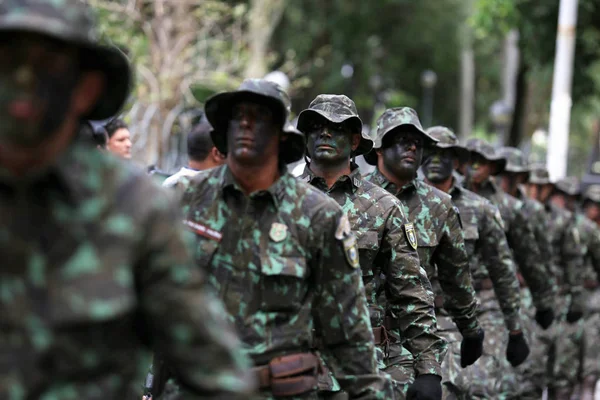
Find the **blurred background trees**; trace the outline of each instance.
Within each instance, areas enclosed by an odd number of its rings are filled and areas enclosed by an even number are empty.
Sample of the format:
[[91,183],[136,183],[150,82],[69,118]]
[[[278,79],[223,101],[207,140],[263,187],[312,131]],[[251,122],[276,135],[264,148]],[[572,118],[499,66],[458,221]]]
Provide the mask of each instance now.
[[[462,136],[478,135],[498,142],[503,131],[505,143],[521,146],[539,159],[544,156],[544,133],[547,129],[559,1],[555,0],[446,0],[424,1],[400,0],[357,1],[337,0],[88,0],[96,7],[102,30],[107,38],[124,49],[136,66],[136,88],[125,112],[126,119],[131,123],[135,141],[134,156],[145,164],[157,164],[165,170],[176,168],[183,148],[182,137],[201,105],[192,97],[192,90],[203,99],[217,91],[232,89],[245,77],[261,77],[273,70],[283,71],[289,79],[294,113],[301,111],[318,93],[343,93],[353,98],[364,121],[370,125],[384,108],[403,105],[414,107],[427,125],[446,125]],[[596,0],[579,0],[572,120],[570,173],[580,173],[584,167],[598,122],[600,107],[600,6]]]

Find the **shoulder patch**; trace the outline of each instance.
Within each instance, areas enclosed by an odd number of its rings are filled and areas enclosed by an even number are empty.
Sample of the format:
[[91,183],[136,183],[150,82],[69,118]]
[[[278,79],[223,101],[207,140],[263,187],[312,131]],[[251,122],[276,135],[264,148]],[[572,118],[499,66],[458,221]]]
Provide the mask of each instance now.
[[496,207],[493,213],[494,220],[498,223],[503,230],[505,229],[503,220],[498,209]]
[[351,233],[351,227],[350,225],[349,220],[346,214],[344,214],[340,219],[338,223],[338,225],[335,232],[335,238],[338,240],[342,240],[346,237]]
[[456,214],[459,224],[462,230],[463,228],[464,230],[459,208],[455,206],[453,206],[453,208]]
[[342,240],[345,255],[348,262],[350,266],[354,269],[359,268],[359,259],[357,243],[356,237],[352,234],[351,234]]
[[404,225],[404,229],[406,237],[408,242],[414,250],[417,250],[418,244],[418,242],[416,232],[414,228],[414,224],[412,223],[407,223],[405,224]]
[[579,231],[576,227],[572,228],[574,240],[576,245],[580,245],[581,242],[580,237]]

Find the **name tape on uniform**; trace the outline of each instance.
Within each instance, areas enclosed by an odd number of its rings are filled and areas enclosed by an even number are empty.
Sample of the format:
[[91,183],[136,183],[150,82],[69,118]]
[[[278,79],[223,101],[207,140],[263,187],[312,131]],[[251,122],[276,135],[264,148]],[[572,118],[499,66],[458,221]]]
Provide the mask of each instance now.
[[222,234],[219,232],[209,228],[208,227],[189,220],[184,220],[184,224],[190,228],[195,233],[206,238],[218,241],[222,240]]

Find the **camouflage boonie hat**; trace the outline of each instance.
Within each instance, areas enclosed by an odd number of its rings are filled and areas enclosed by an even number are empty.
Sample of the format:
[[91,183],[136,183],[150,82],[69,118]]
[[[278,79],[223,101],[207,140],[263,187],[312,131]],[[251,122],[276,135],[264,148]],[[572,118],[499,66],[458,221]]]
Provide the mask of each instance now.
[[581,188],[580,183],[578,178],[572,176],[570,177],[566,177],[559,180],[554,183],[555,190],[559,191],[567,195],[572,196],[579,196],[581,193]]
[[591,184],[593,185],[588,186],[584,193],[583,194],[583,198],[584,200],[588,200],[596,203],[600,203],[600,185],[596,184]]
[[235,91],[219,93],[206,100],[205,109],[206,116],[213,127],[211,137],[216,148],[223,154],[227,154],[227,146],[226,135],[233,106],[237,103],[245,100],[264,104],[270,108],[274,116],[281,121],[281,131],[286,134],[282,139],[280,150],[281,162],[292,163],[301,159],[304,154],[305,144],[304,135],[292,127],[288,120],[291,107],[291,101],[287,93],[278,84],[262,79],[245,79]]
[[456,136],[449,128],[441,126],[435,126],[427,129],[426,132],[428,135],[437,140],[434,146],[435,148],[446,149],[452,149],[460,163],[466,162],[469,158],[469,152],[459,144],[459,140]]
[[92,120],[103,120],[118,114],[129,94],[132,77],[128,61],[124,54],[115,47],[100,45],[93,14],[92,9],[81,0],[5,0],[0,2],[0,36],[23,32],[34,33],[53,38],[76,46],[79,50],[80,68],[85,71],[100,71],[105,75],[106,83],[104,90],[93,109],[82,118]]
[[529,171],[530,171],[529,179],[529,183],[533,184],[542,185],[550,184],[551,183],[549,175],[547,168],[544,164],[540,164],[536,164],[530,165]]
[[505,171],[511,173],[525,173],[529,174],[529,167],[528,162],[523,153],[520,149],[512,147],[502,147],[499,151],[500,155],[505,158],[506,162]]
[[[436,143],[436,140],[427,134],[422,127],[417,114],[414,109],[407,107],[398,107],[385,110],[383,114],[377,119],[377,130],[374,136],[370,136],[374,143],[372,149],[377,149],[381,148],[384,137],[390,132],[402,126],[406,126],[411,128],[415,132],[421,133],[425,141],[425,148]],[[377,165],[377,153],[373,150],[363,156],[370,165]]]
[[486,141],[482,139],[476,138],[472,138],[467,140],[467,141],[463,147],[467,149],[470,153],[474,153],[480,155],[486,160],[495,164],[495,170],[493,171],[493,175],[497,175],[504,171],[506,164],[506,159],[497,153],[492,145]]
[[372,149],[373,141],[362,136],[362,122],[358,115],[355,104],[351,99],[344,95],[320,94],[310,103],[308,108],[302,111],[299,115],[297,125],[298,129],[306,134],[312,120],[322,117],[331,122],[337,124],[345,123],[349,125],[353,132],[361,134],[361,141],[358,147],[353,153],[354,156],[366,153]]

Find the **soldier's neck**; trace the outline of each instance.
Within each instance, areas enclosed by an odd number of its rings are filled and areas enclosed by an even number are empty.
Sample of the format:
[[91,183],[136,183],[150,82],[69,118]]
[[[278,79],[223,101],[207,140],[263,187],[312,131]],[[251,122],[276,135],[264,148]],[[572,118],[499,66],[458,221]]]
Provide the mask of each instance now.
[[349,159],[337,164],[326,164],[320,163],[315,160],[311,160],[310,169],[315,175],[324,179],[326,183],[328,188],[331,188],[340,177],[351,173],[350,161]]
[[[388,170],[382,162],[378,162],[378,168],[379,172],[390,182],[396,186],[400,190],[407,184],[415,178],[410,178],[398,177]],[[381,157],[378,158],[381,159]]]
[[261,161],[260,165],[255,165],[241,164],[230,157],[227,160],[227,164],[236,181],[241,187],[245,194],[248,195],[257,191],[266,190],[272,186],[280,177],[281,173],[279,169],[279,159],[277,155],[274,157],[267,157]]
[[427,179],[425,179],[426,183],[448,194],[453,185],[453,177],[449,177],[448,179],[442,182],[435,183],[430,181]]

